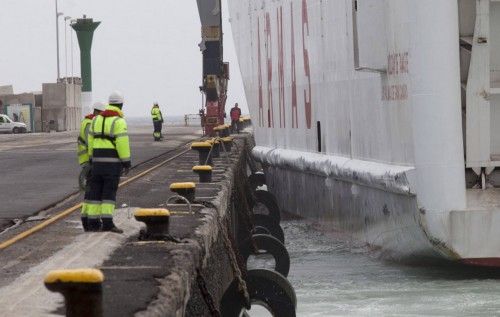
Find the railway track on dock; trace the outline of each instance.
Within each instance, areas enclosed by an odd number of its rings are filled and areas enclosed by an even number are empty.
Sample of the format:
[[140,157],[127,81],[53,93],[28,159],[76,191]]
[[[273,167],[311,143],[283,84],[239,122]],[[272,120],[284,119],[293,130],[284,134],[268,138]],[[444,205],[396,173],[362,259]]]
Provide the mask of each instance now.
[[[40,214],[45,211],[53,211],[49,217],[38,224],[4,240],[2,236],[9,231],[12,226],[0,233],[0,251],[10,247],[22,240],[37,233],[51,225],[60,221],[76,211],[81,210],[83,194],[81,191],[76,191],[67,195],[60,200],[41,210],[37,211],[34,215]],[[119,189],[139,179],[165,165],[190,151],[188,144],[198,139],[193,139],[165,152],[137,164],[130,169],[133,175],[128,178],[121,181],[119,185]],[[27,222],[23,221],[13,226],[19,226]],[[63,207],[58,209],[58,206]]]

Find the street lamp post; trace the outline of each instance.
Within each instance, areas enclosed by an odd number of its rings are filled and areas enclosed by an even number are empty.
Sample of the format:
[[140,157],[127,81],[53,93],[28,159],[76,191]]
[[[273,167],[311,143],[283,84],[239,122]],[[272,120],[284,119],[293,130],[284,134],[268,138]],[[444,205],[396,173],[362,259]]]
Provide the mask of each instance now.
[[[74,80],[74,55],[73,42],[73,31],[72,29],[70,30],[71,36],[70,34],[71,42],[71,76],[73,79]],[[71,27],[76,21],[77,20],[73,19],[70,22]]]
[[68,51],[67,38],[67,21],[71,19],[71,17],[69,16],[65,16],[64,19],[64,29],[65,33],[64,37],[65,45],[65,74],[66,82],[68,79],[68,54],[67,49]]
[[74,61],[73,46],[74,48],[73,41],[73,33],[74,31],[72,27],[75,22],[76,24],[76,19],[71,19],[70,22],[70,27],[71,25],[70,32],[70,47],[71,53],[70,51],[71,65],[71,82],[73,89],[73,103],[76,107],[77,102],[76,101],[75,84],[74,65]]
[[59,18],[64,13],[58,12],[58,2],[59,1],[55,0],[55,4],[56,20],[56,39],[57,59],[57,80],[59,83],[60,75],[60,66],[59,47],[59,22],[58,24]]

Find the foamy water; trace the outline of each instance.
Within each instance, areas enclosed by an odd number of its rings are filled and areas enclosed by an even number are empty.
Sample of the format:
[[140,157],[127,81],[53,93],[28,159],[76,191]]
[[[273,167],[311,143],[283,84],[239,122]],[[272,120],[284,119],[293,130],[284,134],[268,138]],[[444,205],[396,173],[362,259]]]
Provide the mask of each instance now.
[[354,248],[340,239],[320,232],[312,225],[304,221],[284,221],[282,225],[285,231],[287,248],[291,257],[291,268],[289,279],[295,289],[298,301],[297,316],[500,316],[500,270],[484,269],[454,265],[446,262],[431,264],[402,264],[383,261],[366,248]]

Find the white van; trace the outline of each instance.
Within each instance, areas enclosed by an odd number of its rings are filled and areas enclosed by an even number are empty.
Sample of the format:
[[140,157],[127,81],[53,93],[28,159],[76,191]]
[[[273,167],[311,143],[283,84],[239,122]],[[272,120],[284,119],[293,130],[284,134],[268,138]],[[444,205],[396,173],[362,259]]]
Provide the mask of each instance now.
[[26,133],[27,129],[26,124],[25,124],[21,122],[15,122],[6,115],[2,114],[0,114],[0,133]]

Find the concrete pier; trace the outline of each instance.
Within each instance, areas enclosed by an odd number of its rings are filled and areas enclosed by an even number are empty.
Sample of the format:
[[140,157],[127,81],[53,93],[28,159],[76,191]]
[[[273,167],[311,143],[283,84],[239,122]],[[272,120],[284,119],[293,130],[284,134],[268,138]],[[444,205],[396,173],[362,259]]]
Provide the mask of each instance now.
[[[246,171],[246,148],[251,142],[251,134],[242,134],[235,138],[235,145],[230,153],[214,160],[213,182],[200,184],[197,175],[190,170],[198,162],[198,154],[181,143],[197,138],[196,134],[184,133],[170,149],[168,153],[144,164],[136,169],[130,177],[170,158],[168,163],[120,189],[117,198],[117,206],[123,206],[117,210],[115,220],[118,226],[125,230],[125,234],[103,233],[83,233],[77,212],[18,242],[0,252],[0,304],[3,316],[15,316],[28,315],[45,316],[58,315],[63,311],[61,295],[47,291],[43,285],[43,277],[49,270],[87,267],[100,269],[104,274],[104,316],[204,316],[210,314],[204,299],[208,296],[200,292],[198,272],[208,289],[209,296],[218,305],[224,291],[234,278],[236,262],[231,264],[229,254],[234,251],[229,243],[243,215],[234,207],[238,198],[234,196],[235,183]],[[168,208],[172,213],[170,224],[170,233],[174,241],[139,241],[139,230],[145,226],[133,218],[135,208]],[[168,198],[172,196],[168,185],[174,182],[196,182],[196,200],[192,208],[193,214],[189,214],[187,206],[181,204],[167,205]],[[34,222],[27,222],[0,235],[0,243],[34,226]],[[77,203],[82,197],[74,197],[48,210],[43,214],[49,217]]]

